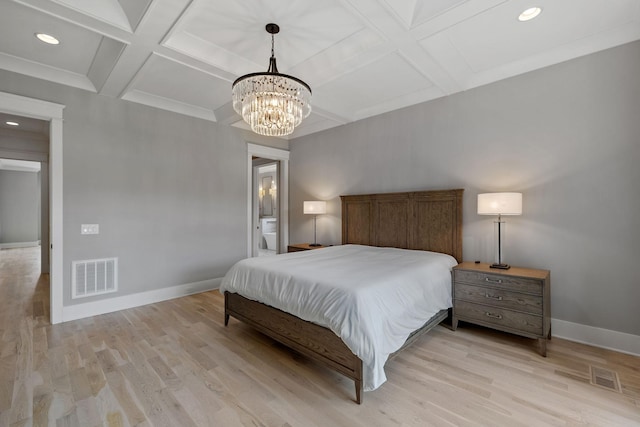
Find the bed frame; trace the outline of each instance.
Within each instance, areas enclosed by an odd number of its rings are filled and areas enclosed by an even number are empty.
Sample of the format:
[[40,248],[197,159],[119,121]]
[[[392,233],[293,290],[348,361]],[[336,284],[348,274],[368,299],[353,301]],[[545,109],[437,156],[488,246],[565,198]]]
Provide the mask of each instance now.
[[[342,196],[342,244],[357,244],[433,251],[449,254],[462,262],[462,189],[454,190],[428,191]],[[243,297],[235,293],[225,292],[225,327],[232,316],[298,352],[354,380],[357,404],[362,402],[362,361],[350,351],[341,339],[330,330],[269,306]],[[421,328],[411,334],[401,349],[391,355],[389,359],[448,317],[448,310],[441,310]]]

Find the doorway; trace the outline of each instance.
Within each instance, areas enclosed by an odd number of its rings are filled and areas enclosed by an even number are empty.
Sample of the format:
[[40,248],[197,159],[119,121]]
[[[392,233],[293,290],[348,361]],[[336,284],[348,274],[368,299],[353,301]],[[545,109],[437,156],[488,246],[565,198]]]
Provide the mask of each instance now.
[[[260,256],[262,250],[263,256],[285,252],[288,244],[288,171],[289,151],[262,146],[248,143],[247,208],[247,257]],[[275,227],[275,234],[267,236],[271,241],[271,246],[263,234],[263,222],[265,222],[264,227]]]
[[[42,231],[43,252],[48,253],[43,258],[50,261],[49,271],[50,295],[50,323],[55,324],[63,321],[63,241],[62,226],[63,222],[62,187],[62,122],[64,105],[54,103],[3,92],[0,92],[0,113],[3,113],[46,121],[49,132],[49,138],[48,153],[44,154],[49,161],[31,157],[39,155],[23,148],[10,146],[0,148],[0,157],[37,161],[41,162],[41,174],[48,178],[49,189],[47,202],[42,204],[42,211],[47,213],[49,228],[48,232]],[[46,237],[49,239],[44,247]]]
[[255,157],[252,159],[253,169],[253,186],[257,191],[252,199],[253,206],[252,210],[253,222],[255,226],[252,242],[252,256],[270,256],[279,253],[279,210],[278,198],[279,176],[279,161],[275,161],[268,159]]

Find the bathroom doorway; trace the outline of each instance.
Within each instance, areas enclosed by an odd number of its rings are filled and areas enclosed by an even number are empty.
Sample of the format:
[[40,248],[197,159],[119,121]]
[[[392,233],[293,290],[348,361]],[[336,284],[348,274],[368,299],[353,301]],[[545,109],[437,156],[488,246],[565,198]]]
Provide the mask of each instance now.
[[257,197],[253,199],[256,230],[254,241],[257,246],[256,251],[258,256],[270,256],[278,254],[279,205],[278,201],[279,173],[279,161],[257,157],[252,160],[253,166],[254,188],[257,188]]
[[[250,143],[247,143],[248,150],[247,205],[248,209],[247,222],[247,257],[267,256],[285,252],[289,242],[288,233],[288,173],[289,151]],[[263,227],[271,234],[263,235]]]

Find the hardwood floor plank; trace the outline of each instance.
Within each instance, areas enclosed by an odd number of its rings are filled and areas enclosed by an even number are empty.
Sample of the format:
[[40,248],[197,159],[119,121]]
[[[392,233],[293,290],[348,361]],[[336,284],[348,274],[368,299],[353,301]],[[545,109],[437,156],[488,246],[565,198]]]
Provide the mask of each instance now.
[[116,398],[111,391],[111,390],[107,383],[104,388],[102,388],[95,398],[96,409],[102,420],[104,425],[124,426],[127,427],[131,425],[128,421]]
[[52,379],[52,388],[53,386],[52,399],[49,408],[48,418],[50,424],[74,410],[74,400],[68,375],[63,375]]
[[102,418],[98,411],[95,397],[91,396],[81,400],[76,400],[76,413],[78,420],[80,426],[88,426],[95,427],[102,426]]
[[146,360],[151,366],[165,386],[171,389],[178,389],[182,386],[182,382],[176,375],[170,367],[158,356]]
[[103,371],[100,366],[100,363],[97,357],[94,354],[92,358],[85,359],[84,364],[84,372],[91,391],[92,396],[97,396],[99,392],[103,389],[106,384],[106,378]]
[[[194,420],[200,425],[216,425],[217,413],[225,406],[221,398],[224,394],[224,390],[211,378],[206,371],[198,370],[181,365],[178,365],[174,368],[176,373],[182,380],[185,387],[176,391],[176,397],[183,405],[185,409],[194,411]],[[193,398],[191,403],[187,402]],[[196,409],[192,408],[194,405]]]
[[48,349],[50,350],[47,352],[49,363],[49,369],[53,376],[60,376],[67,375],[69,371],[67,361],[65,356],[66,352],[66,348],[59,346]]
[[10,356],[7,356],[0,359],[0,382],[0,413],[10,409],[13,398],[13,393],[15,381],[14,375],[17,357],[15,354]]
[[69,373],[69,376],[73,395],[75,402],[80,401],[88,398],[92,396],[92,390],[84,368],[79,368]]
[[143,422],[146,418],[144,413],[138,405],[137,402],[129,388],[129,384],[123,376],[120,371],[111,371],[106,373],[107,382],[111,391],[116,398],[128,420],[131,425],[136,425]]
[[173,396],[177,402],[181,405],[192,420],[196,426],[205,426],[216,425],[215,417],[211,407],[207,406],[201,404],[196,395],[194,395],[186,386],[172,391]]
[[163,407],[157,399],[156,392],[162,388],[158,378],[143,373],[142,375],[132,364],[126,364],[119,369],[128,381],[128,383],[141,406],[145,414],[154,425],[161,426],[171,426],[172,424]]
[[108,348],[97,352],[96,351],[96,355],[102,370],[105,375],[108,373],[116,371],[118,368],[118,364],[113,354],[111,349]]
[[156,392],[156,398],[163,406],[166,412],[173,421],[175,426],[196,427],[195,423],[188,413],[168,388],[163,388]]
[[51,405],[53,398],[52,391],[51,393],[39,394],[34,396],[33,407],[33,411],[32,418],[34,427],[37,426],[41,426],[43,427],[49,425],[49,414]]
[[56,427],[75,427],[80,425],[75,409],[70,413],[66,414],[56,420]]
[[30,381],[26,380],[15,381],[14,388],[13,398],[12,400],[10,421],[12,424],[18,422],[31,418],[33,411],[33,389],[31,386]]

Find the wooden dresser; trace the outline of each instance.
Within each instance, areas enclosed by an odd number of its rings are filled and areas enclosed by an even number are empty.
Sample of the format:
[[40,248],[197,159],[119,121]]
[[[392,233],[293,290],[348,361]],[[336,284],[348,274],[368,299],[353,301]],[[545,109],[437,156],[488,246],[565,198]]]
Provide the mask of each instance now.
[[455,331],[459,320],[460,320],[532,338],[538,339],[540,354],[546,357],[546,341],[551,338],[550,309],[550,271],[515,267],[506,270],[492,269],[489,264],[468,262],[464,262],[453,268],[453,315],[452,326]]
[[303,251],[322,248],[327,247],[323,245],[317,246],[311,246],[311,244],[307,243],[301,243],[303,244],[298,244],[288,245],[287,252],[292,252]]

